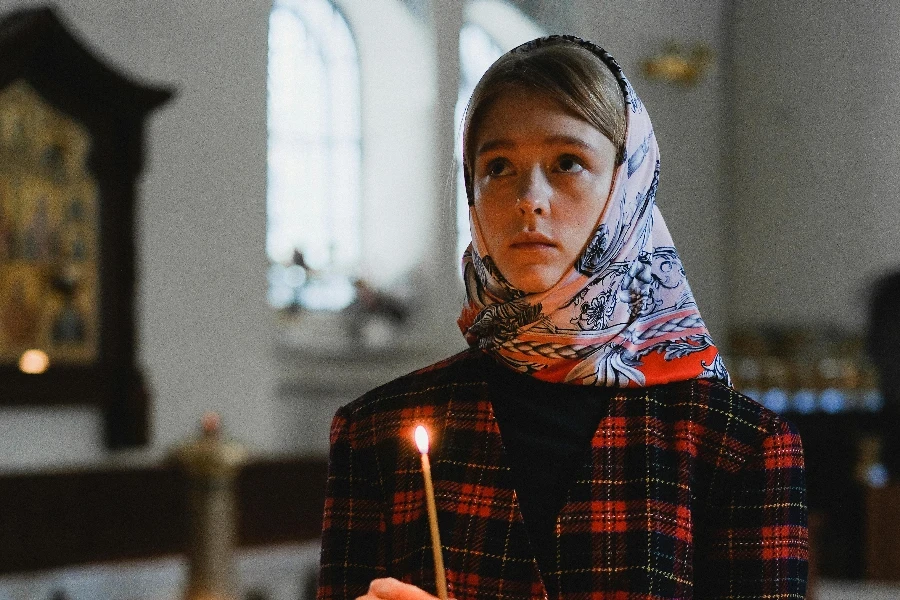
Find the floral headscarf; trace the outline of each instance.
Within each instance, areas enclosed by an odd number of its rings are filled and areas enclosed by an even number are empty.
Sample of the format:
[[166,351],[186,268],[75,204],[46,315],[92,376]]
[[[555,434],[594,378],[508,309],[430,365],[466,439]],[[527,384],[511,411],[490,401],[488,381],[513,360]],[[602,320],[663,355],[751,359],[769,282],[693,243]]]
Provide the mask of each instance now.
[[655,202],[659,173],[659,153],[651,121],[643,105],[615,60],[604,50],[591,43],[571,36],[550,36],[525,43],[510,52],[528,52],[546,44],[573,43],[594,53],[609,67],[619,83],[625,97],[627,128],[623,161],[616,168],[608,204],[590,242],[569,271],[548,291],[529,295],[509,285],[488,255],[475,210],[470,206],[470,222],[473,241],[462,258],[467,297],[458,324],[469,343],[493,354],[510,367],[545,381],[617,387],[638,387],[696,378],[711,378],[729,382],[728,374],[699,313],[674,244]]

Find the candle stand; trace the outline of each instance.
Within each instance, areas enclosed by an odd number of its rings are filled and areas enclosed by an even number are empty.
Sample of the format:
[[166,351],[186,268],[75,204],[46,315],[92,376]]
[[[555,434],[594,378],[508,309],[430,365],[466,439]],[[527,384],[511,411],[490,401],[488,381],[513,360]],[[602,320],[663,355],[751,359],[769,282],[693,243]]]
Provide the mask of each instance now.
[[190,543],[188,556],[189,570],[184,600],[239,600],[239,586],[234,561],[234,554],[236,523],[235,479],[246,458],[246,448],[236,443],[224,441],[221,437],[218,414],[209,413],[202,419],[202,437],[176,448],[173,458],[187,475],[189,492]]

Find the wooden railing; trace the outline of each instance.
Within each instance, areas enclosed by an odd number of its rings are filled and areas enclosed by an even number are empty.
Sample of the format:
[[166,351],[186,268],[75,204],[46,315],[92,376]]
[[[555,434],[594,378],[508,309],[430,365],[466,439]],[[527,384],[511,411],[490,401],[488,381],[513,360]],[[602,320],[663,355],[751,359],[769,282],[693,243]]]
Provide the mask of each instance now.
[[[188,526],[186,481],[174,466],[163,465],[149,468],[105,469],[52,473],[0,475],[0,574],[16,573],[98,562],[157,557],[186,552]],[[241,472],[237,485],[239,515],[238,542],[240,546],[255,546],[308,541],[320,535],[327,465],[324,459],[286,459],[252,461]]]

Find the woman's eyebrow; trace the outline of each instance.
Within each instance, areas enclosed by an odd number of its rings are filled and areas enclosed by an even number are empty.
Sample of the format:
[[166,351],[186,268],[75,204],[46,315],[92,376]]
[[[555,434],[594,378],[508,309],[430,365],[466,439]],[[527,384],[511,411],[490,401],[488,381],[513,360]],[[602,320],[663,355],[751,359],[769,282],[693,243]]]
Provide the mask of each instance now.
[[549,145],[572,145],[577,146],[589,151],[595,152],[599,151],[597,147],[580,138],[567,135],[553,135],[545,138],[544,142]]
[[510,139],[497,139],[486,141],[479,146],[475,154],[481,154],[492,150],[501,149],[511,149],[515,147],[515,145]]

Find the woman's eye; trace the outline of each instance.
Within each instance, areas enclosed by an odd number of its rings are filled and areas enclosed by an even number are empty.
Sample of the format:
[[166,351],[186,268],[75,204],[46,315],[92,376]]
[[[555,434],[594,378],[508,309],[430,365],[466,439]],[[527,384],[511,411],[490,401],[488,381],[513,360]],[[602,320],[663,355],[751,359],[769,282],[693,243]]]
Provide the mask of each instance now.
[[576,173],[582,171],[583,167],[580,161],[576,157],[568,156],[562,156],[558,162],[558,167],[560,171],[568,173]]
[[504,159],[494,159],[489,162],[486,167],[487,174],[493,177],[502,176],[508,172],[508,162]]

